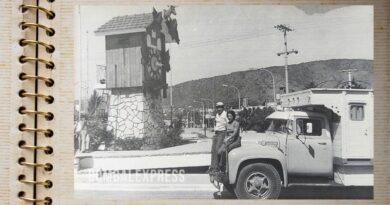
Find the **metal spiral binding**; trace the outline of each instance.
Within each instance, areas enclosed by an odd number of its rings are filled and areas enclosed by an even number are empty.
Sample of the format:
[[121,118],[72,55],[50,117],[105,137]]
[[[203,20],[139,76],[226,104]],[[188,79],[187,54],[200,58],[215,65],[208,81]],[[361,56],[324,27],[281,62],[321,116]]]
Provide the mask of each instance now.
[[50,146],[36,146],[26,145],[26,142],[24,140],[20,140],[18,146],[22,149],[27,149],[38,150],[42,150],[47,154],[49,155],[53,153],[53,148]]
[[26,180],[26,176],[24,175],[19,175],[18,180],[23,183],[30,184],[42,185],[43,186],[46,188],[50,188],[54,185],[53,184],[51,180],[40,181],[36,181]]
[[19,62],[23,64],[30,61],[35,61],[40,62],[46,64],[46,68],[50,69],[54,69],[55,68],[55,64],[51,61],[48,61],[44,59],[32,57],[27,57],[23,55],[21,57],[20,55]]
[[37,44],[45,47],[47,52],[49,53],[53,53],[55,51],[55,47],[53,45],[45,43],[45,42],[38,41],[32,40],[22,39],[19,41],[19,45],[23,47],[30,44]]
[[53,79],[40,76],[30,75],[27,74],[22,72],[22,73],[19,74],[19,79],[21,80],[36,79],[44,81],[47,87],[52,87],[54,85],[54,81]]
[[33,110],[27,110],[26,107],[22,106],[19,109],[19,113],[21,114],[25,114],[40,115],[44,116],[46,120],[50,121],[54,119],[54,114],[50,112],[37,111]]
[[19,91],[19,96],[22,97],[36,97],[43,98],[46,102],[50,104],[54,102],[54,97],[50,95],[48,95],[37,93],[29,93],[22,89],[22,90]]
[[[52,53],[56,50],[54,46],[45,42],[29,39],[22,39],[18,41],[21,47],[30,46],[43,46],[48,54]],[[36,5],[21,4],[19,8],[23,14],[29,10],[34,10],[45,13],[48,19],[55,19],[55,12],[49,9]],[[54,69],[56,65],[52,61],[45,59],[21,55],[18,61],[23,64],[29,62],[46,64],[45,65],[47,69]],[[46,33],[46,35],[51,36],[55,35],[55,30],[48,26],[31,22],[22,22],[18,25],[23,31],[30,28],[43,29]],[[19,79],[23,81],[28,80],[36,81],[37,80],[43,81],[47,87],[52,87],[54,84],[54,80],[50,78],[42,76],[32,75],[23,72],[19,74]],[[54,117],[53,113],[35,110],[30,110],[23,106],[19,107],[19,113],[23,115],[43,116],[48,121],[52,120]],[[41,163],[27,162],[24,157],[20,157],[18,160],[19,165],[39,168],[43,168],[43,170],[48,172],[52,171],[53,167],[52,163]],[[22,132],[27,132],[42,133],[47,137],[52,137],[55,133],[50,129],[26,127],[28,126],[26,124],[20,123],[18,129]],[[21,89],[18,93],[20,97],[42,98],[49,104],[54,102],[54,96],[37,93],[31,93]],[[41,150],[48,155],[53,153],[53,148],[49,146],[41,146],[27,145],[25,140],[21,140],[18,145],[20,149],[33,150]],[[19,175],[18,180],[20,183],[29,184],[34,186],[41,185],[46,188],[50,188],[53,186],[53,182],[49,180],[40,181],[28,180],[25,175]],[[26,193],[23,191],[18,192],[18,198],[27,202],[38,203],[42,203],[46,205],[49,205],[53,203],[51,197],[45,197],[42,199],[25,197]],[[55,0],[46,0],[51,3]]]

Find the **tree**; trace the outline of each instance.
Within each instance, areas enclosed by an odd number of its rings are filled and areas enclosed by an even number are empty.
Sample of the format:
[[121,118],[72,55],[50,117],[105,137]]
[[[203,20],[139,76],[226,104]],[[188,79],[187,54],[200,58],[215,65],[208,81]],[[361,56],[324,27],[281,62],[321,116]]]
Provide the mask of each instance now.
[[359,81],[354,79],[356,78],[352,78],[352,80],[350,84],[349,81],[344,82],[340,83],[342,88],[349,89],[367,89],[365,88],[367,87],[362,84],[357,82],[361,82],[366,83],[363,81]]
[[241,112],[240,117],[241,127],[242,125],[244,130],[253,130],[259,132],[264,132],[269,125],[269,123],[265,118],[269,115],[274,112],[273,108],[269,107],[264,107],[263,109],[257,108],[253,109],[249,109]]
[[305,90],[306,89],[317,88],[318,85],[313,81],[315,80],[313,80],[308,83],[304,85]]
[[361,82],[363,81],[358,81],[354,79],[356,78],[353,78],[351,83],[352,85],[352,87],[350,88],[355,89],[365,89],[366,87],[360,83],[357,82]]
[[201,124],[201,120],[202,116],[200,112],[199,111],[195,111],[194,115],[195,117],[195,119],[194,120],[196,125],[200,125]]
[[97,92],[96,93],[96,89],[93,93],[93,95],[89,98],[88,103],[87,109],[87,113],[86,117],[88,117],[90,118],[95,116],[96,112],[96,111],[102,103],[103,99],[101,95],[100,97]]
[[189,141],[185,140],[181,137],[181,135],[183,132],[184,131],[182,125],[183,125],[181,117],[177,117],[179,118],[175,120],[173,125],[172,128],[169,129],[164,131],[163,135],[159,138],[159,148],[164,148],[176,146],[184,144],[189,143]]
[[105,147],[109,146],[114,138],[114,136],[112,132],[107,131],[107,121],[106,116],[108,115],[98,115],[97,110],[99,109],[103,102],[104,98],[95,91],[94,92],[91,96],[88,101],[87,113],[84,116],[86,124],[87,135],[89,135],[90,141],[90,151],[96,151],[100,145],[104,143],[107,146]]
[[317,88],[321,87],[325,84],[329,82],[333,82],[331,81],[337,82],[336,80],[330,79],[331,80],[327,80],[320,82],[317,83],[313,80],[312,80],[308,83],[304,85],[305,90],[306,89]]

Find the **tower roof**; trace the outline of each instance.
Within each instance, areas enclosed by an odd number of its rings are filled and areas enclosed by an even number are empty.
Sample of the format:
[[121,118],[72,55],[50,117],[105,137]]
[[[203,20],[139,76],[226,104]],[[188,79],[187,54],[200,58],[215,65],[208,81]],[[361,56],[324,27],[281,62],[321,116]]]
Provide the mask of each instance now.
[[115,17],[110,20],[98,28],[95,32],[96,35],[112,35],[116,34],[129,33],[144,32],[146,27],[153,21],[153,17],[152,13],[145,13],[141,14],[129,15],[119,16]]

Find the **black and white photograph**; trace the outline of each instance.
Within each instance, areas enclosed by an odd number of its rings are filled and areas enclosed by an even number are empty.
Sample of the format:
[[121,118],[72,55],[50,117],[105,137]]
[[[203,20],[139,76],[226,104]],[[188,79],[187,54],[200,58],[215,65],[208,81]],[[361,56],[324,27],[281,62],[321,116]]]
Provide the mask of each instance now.
[[374,18],[373,5],[224,5],[148,5],[77,5],[74,15],[74,86],[74,121],[74,192],[77,199],[113,200],[206,199],[213,200],[270,199],[374,199],[374,94],[373,83],[374,39]]

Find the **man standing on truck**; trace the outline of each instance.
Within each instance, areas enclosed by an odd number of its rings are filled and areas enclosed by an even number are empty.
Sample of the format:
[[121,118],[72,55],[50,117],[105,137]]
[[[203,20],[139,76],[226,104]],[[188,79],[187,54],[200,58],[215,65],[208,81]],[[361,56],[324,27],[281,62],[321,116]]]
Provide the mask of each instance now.
[[218,102],[217,104],[216,102],[216,108],[217,112],[215,118],[215,125],[214,129],[215,135],[213,136],[211,152],[211,163],[209,171],[210,175],[216,173],[221,170],[219,170],[218,161],[218,157],[217,153],[220,148],[223,144],[226,133],[226,128],[228,121],[227,114],[225,110],[224,112],[224,105],[222,102]]

